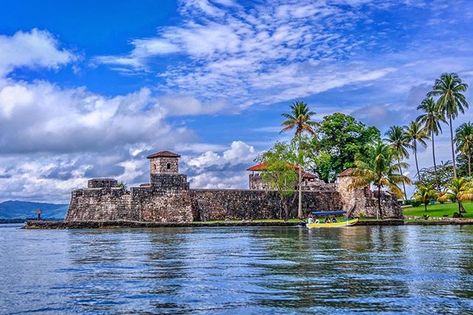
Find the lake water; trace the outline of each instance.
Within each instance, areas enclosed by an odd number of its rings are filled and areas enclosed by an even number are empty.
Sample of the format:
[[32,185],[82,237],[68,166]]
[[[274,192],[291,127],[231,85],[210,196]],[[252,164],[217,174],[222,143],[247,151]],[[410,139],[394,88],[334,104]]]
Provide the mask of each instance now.
[[181,228],[94,230],[21,230],[19,225],[0,225],[0,314],[50,313],[54,314],[209,313],[235,314],[290,313],[315,313],[323,314],[365,312],[420,314],[473,314],[473,226],[438,226],[356,227],[337,229],[314,230],[292,227]]

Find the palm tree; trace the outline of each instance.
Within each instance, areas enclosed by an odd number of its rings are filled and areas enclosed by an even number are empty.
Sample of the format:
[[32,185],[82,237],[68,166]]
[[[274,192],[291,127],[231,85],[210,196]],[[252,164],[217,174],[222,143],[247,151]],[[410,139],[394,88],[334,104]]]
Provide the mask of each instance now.
[[457,151],[463,154],[467,157],[468,169],[468,176],[471,177],[471,160],[473,148],[473,124],[470,122],[461,125],[456,129],[454,142],[456,143]]
[[430,137],[432,142],[432,151],[434,167],[435,176],[437,176],[437,169],[435,153],[435,136],[442,132],[441,126],[441,122],[447,123],[438,105],[431,96],[423,100],[417,108],[418,110],[422,110],[424,113],[417,117],[417,121],[421,123],[426,131],[426,132],[430,133]]
[[468,86],[467,84],[462,82],[458,75],[454,73],[443,73],[440,78],[435,81],[432,91],[428,93],[428,96],[439,96],[438,102],[440,109],[444,115],[449,121],[451,148],[454,176],[456,179],[456,164],[453,135],[453,120],[458,116],[459,112],[463,113],[469,106],[469,105],[463,93],[467,90]]
[[[409,139],[406,133],[402,127],[398,126],[391,126],[389,130],[386,133],[386,140],[390,145],[398,161],[399,173],[403,175],[401,164],[401,160],[409,157],[408,149],[410,146]],[[407,196],[406,189],[404,182],[402,183],[403,187],[404,195],[405,200],[407,200]]]
[[471,200],[473,199],[473,187],[472,183],[468,181],[464,178],[453,178],[448,187],[446,194],[447,197],[454,202],[458,202],[458,211],[459,215],[466,212],[462,204],[462,201]]
[[418,201],[422,202],[424,205],[424,211],[427,212],[427,205],[431,199],[437,199],[438,195],[436,191],[431,184],[427,184],[420,182],[417,185],[417,189],[413,197]]
[[305,102],[301,101],[295,101],[291,106],[291,113],[283,113],[282,116],[287,119],[282,123],[283,129],[280,131],[283,132],[296,128],[295,132],[295,136],[298,137],[304,132],[307,132],[315,137],[316,133],[315,130],[316,122],[312,121],[311,117],[317,114],[309,110],[308,106]]
[[368,157],[358,158],[355,161],[355,167],[353,173],[354,179],[350,188],[360,188],[368,186],[372,183],[377,189],[377,196],[378,204],[377,219],[382,218],[381,197],[381,192],[384,187],[388,188],[393,193],[397,196],[402,196],[403,192],[397,185],[401,183],[410,183],[410,179],[408,177],[396,172],[403,167],[407,167],[407,163],[396,163],[397,155],[391,147],[380,140],[372,145],[368,153]]
[[419,178],[419,168],[417,154],[417,145],[419,144],[423,146],[424,147],[426,147],[426,143],[425,140],[429,138],[428,137],[426,130],[421,126],[420,122],[416,121],[412,121],[409,125],[405,131],[408,139],[411,143],[410,145],[413,151],[415,159],[416,167],[416,176],[418,180]]
[[282,115],[285,119],[282,124],[283,128],[281,131],[282,132],[288,131],[295,128],[295,133],[294,137],[297,138],[298,144],[298,158],[299,162],[298,171],[298,175],[299,179],[298,184],[298,217],[301,218],[303,217],[302,208],[302,167],[303,161],[301,151],[301,137],[304,132],[308,133],[315,137],[316,135],[315,128],[317,123],[312,120],[312,116],[314,116],[315,112],[310,111],[307,104],[302,101],[296,101],[291,105],[291,109],[290,113],[283,113]]

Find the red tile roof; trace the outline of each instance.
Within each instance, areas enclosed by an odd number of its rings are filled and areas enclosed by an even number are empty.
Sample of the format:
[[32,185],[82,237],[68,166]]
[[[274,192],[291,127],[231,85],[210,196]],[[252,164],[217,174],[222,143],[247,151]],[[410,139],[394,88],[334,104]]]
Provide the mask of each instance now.
[[148,159],[160,157],[177,158],[178,158],[181,156],[177,154],[169,151],[161,151],[152,154],[146,157],[148,158]]

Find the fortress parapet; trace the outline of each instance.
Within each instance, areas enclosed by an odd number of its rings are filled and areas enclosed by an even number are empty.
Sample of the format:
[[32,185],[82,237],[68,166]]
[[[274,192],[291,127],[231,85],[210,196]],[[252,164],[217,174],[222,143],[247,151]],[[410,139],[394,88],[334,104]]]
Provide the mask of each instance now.
[[116,187],[119,185],[118,184],[117,180],[110,178],[96,178],[88,180],[88,188],[109,188]]

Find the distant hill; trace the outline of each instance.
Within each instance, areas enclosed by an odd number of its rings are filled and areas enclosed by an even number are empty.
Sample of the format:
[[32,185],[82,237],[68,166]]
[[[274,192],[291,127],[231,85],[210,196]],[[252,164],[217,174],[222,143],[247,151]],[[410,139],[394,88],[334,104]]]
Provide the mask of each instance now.
[[34,202],[20,201],[6,201],[0,203],[0,219],[17,219],[32,218],[36,217],[36,209],[42,209],[42,218],[48,218],[63,219],[66,214],[68,206],[67,204],[55,204]]

